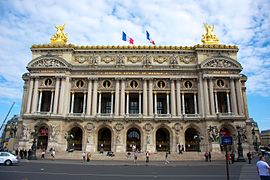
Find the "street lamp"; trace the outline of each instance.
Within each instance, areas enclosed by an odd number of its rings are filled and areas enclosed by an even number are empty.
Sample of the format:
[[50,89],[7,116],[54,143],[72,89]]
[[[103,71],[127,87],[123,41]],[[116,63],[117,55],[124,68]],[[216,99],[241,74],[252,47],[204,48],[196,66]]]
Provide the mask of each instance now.
[[33,137],[34,139],[33,138],[33,143],[31,147],[31,151],[30,155],[28,159],[31,160],[37,160],[36,153],[36,147],[37,147],[36,143],[37,135],[38,135],[37,130],[37,126],[34,127],[34,132],[32,132]]
[[254,149],[257,153],[258,149],[258,141],[257,143],[258,139],[257,136],[255,134],[255,130],[253,127],[252,129],[253,141]]
[[245,160],[243,156],[243,149],[241,139],[242,135],[243,136],[240,132],[241,127],[237,127],[237,132],[238,144],[237,142],[238,146],[238,156],[237,161],[240,162],[245,162]]

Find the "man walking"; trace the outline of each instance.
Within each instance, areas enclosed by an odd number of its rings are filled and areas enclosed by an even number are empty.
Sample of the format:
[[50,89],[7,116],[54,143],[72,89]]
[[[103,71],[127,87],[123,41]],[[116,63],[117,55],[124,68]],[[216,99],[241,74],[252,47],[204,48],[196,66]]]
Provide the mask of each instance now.
[[260,156],[259,159],[260,160],[256,163],[257,169],[257,171],[261,179],[262,180],[270,180],[270,168],[266,161],[265,162],[265,158],[264,156]]

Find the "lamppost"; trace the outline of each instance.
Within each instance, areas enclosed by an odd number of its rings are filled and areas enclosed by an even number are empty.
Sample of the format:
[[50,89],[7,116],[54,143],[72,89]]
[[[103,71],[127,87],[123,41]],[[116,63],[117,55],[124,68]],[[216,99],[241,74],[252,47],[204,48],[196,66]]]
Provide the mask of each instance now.
[[237,142],[238,146],[238,156],[237,161],[240,162],[245,162],[245,160],[243,156],[243,149],[242,145],[241,138],[243,135],[240,133],[241,127],[238,126],[237,128],[237,132],[238,144]]
[[32,132],[32,135],[34,139],[33,138],[33,143],[31,147],[31,151],[30,155],[28,159],[31,160],[37,160],[36,153],[36,147],[37,147],[36,143],[37,135],[38,135],[37,130],[37,126],[34,127],[34,132]]
[[255,134],[255,130],[256,129],[252,128],[253,142],[254,149],[257,153],[258,149],[258,139],[256,135]]

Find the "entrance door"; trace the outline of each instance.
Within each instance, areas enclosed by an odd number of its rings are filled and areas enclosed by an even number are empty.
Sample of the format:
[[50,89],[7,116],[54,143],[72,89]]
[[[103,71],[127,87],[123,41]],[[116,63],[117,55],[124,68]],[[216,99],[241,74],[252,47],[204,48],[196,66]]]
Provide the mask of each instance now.
[[99,130],[98,135],[98,151],[111,151],[111,139],[112,137],[111,132],[109,128],[103,128]]
[[45,126],[43,126],[39,128],[38,133],[37,148],[38,149],[45,149],[46,151],[48,144],[48,128]]
[[193,128],[188,128],[185,132],[185,147],[186,151],[200,151],[200,138],[198,132]]
[[141,149],[141,136],[140,131],[136,128],[132,128],[128,130],[127,135],[126,151],[132,151],[136,150],[140,151]]
[[156,131],[156,150],[159,152],[165,152],[170,151],[170,135],[168,130],[164,128],[161,128]]
[[71,129],[70,134],[73,135],[72,144],[74,150],[81,151],[82,149],[82,129],[79,127],[75,127]]

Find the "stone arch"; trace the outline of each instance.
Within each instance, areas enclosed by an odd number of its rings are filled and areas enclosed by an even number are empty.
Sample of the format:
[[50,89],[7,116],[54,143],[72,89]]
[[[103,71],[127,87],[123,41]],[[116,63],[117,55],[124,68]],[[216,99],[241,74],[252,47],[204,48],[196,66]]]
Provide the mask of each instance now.
[[144,138],[141,127],[137,125],[132,123],[132,124],[127,127],[125,133],[126,150],[127,151],[132,151],[136,150],[141,151],[143,146],[143,136]]
[[184,137],[185,135],[185,150],[188,151],[198,151],[199,153],[200,149],[200,143],[201,139],[200,132],[199,128],[196,126],[189,125],[185,130]]
[[111,127],[107,125],[104,125],[100,126],[97,130],[97,150],[101,152],[102,154],[103,152],[104,151],[112,151],[113,134],[113,131]]
[[[224,125],[223,123],[220,127],[219,132],[219,137],[221,138],[223,136],[231,136],[233,141],[232,145],[228,145],[227,148],[229,149],[226,149],[230,152],[234,152],[235,150],[234,145],[235,141],[235,137],[237,136],[236,132],[237,132],[234,126],[230,124],[226,123]],[[220,148],[221,151],[225,151],[226,150],[224,146],[221,145]]]
[[43,122],[40,122],[35,125],[37,132],[37,149],[44,149],[46,150],[48,146],[49,134],[49,133],[51,130],[51,129],[48,124]]

